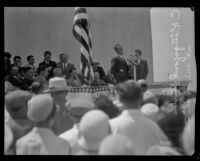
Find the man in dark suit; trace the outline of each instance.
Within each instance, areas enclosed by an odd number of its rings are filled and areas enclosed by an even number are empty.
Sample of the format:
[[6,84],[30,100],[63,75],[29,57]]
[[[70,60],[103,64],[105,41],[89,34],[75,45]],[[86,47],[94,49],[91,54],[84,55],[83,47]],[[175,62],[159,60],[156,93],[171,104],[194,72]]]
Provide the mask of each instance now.
[[24,78],[21,84],[21,89],[24,90],[30,90],[30,88],[32,84],[34,81],[33,76],[34,78],[34,69],[30,67],[24,67]]
[[63,54],[60,54],[60,62],[57,63],[57,67],[60,67],[62,71],[62,75],[64,76],[66,80],[69,79],[70,75],[69,71],[73,70],[75,68],[74,65],[68,62],[69,58],[69,55],[65,53],[61,53]]
[[14,86],[20,88],[21,82],[20,78],[19,77],[19,68],[18,67],[13,65],[12,67],[11,65],[11,68],[10,73],[6,79],[6,80],[12,84]]
[[54,76],[53,73],[54,68],[56,68],[56,62],[52,61],[51,60],[51,52],[49,51],[45,51],[44,56],[44,61],[40,63],[38,68],[40,68],[47,67],[49,71],[49,75],[47,76],[47,80],[48,80]]
[[123,56],[123,49],[120,44],[116,44],[114,48],[115,52],[116,50],[117,56],[112,59],[111,62],[111,75],[112,73],[115,77],[117,81],[117,83],[123,82],[124,81],[128,79],[128,66],[126,61]]
[[142,55],[142,51],[140,49],[136,49],[135,52],[135,64],[134,62],[135,66],[136,76],[136,80],[140,80],[141,79],[146,80],[146,79],[148,75],[148,66],[147,61],[142,59],[141,57]]

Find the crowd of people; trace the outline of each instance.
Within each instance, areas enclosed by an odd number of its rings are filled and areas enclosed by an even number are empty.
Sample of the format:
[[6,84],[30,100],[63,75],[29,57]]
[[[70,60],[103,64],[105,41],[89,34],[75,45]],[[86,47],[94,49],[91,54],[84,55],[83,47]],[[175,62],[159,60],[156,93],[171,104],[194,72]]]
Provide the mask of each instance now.
[[[15,56],[11,65],[11,54],[5,51],[5,104],[4,108],[5,112],[4,123],[4,154],[7,155],[191,155],[194,153],[195,111],[196,93],[194,92],[177,88],[170,88],[163,90],[161,94],[156,94],[149,89],[149,85],[145,80],[148,74],[148,66],[146,61],[141,58],[141,50],[137,49],[135,55],[126,60],[123,58],[123,50],[120,44],[114,46],[117,55],[111,61],[111,70],[106,74],[104,70],[98,62],[93,62],[92,65],[94,72],[94,79],[91,83],[85,78],[83,74],[79,73],[73,64],[69,62],[69,55],[65,53],[59,55],[60,61],[57,63],[51,60],[51,51],[44,51],[44,60],[35,68],[35,59],[33,55],[27,56],[27,64],[22,65],[22,61],[20,56]],[[68,100],[67,97],[68,91],[68,87],[95,86],[105,86],[113,84],[118,96],[118,100],[113,100],[105,95],[100,95],[92,101],[86,99],[76,98]]]
[[4,55],[5,63],[5,81],[10,83],[16,88],[29,91],[33,88],[34,90],[38,83],[38,87],[42,88],[42,90],[47,89],[49,79],[55,77],[60,77],[65,78],[66,81],[68,86],[78,87],[83,86],[89,86],[87,85],[94,86],[104,86],[108,84],[116,84],[116,80],[114,78],[111,74],[106,74],[103,68],[101,67],[99,62],[93,62],[92,65],[94,72],[94,78],[93,82],[89,82],[86,78],[82,73],[77,71],[77,70],[73,64],[69,62],[69,55],[65,53],[62,53],[59,55],[60,61],[56,63],[56,62],[51,60],[51,52],[49,51],[45,51],[44,54],[44,60],[40,63],[39,64],[37,68],[35,65],[35,59],[33,55],[31,55],[27,56],[27,64],[22,65],[22,58],[19,56],[14,56],[12,65],[11,63],[11,59],[12,55],[8,52],[5,52],[5,57]]
[[196,94],[189,92],[182,92],[175,88],[164,90],[161,96],[155,94],[150,90],[146,81],[142,80],[137,81],[129,80],[117,84],[116,89],[119,96],[119,100],[115,101],[104,95],[101,95],[92,102],[85,99],[77,98],[66,100],[67,90],[67,83],[65,78],[61,77],[54,77],[49,79],[48,87],[42,92],[38,90],[35,94],[21,89],[13,89],[12,86],[7,86],[5,94],[5,106],[4,135],[4,154],[7,155],[191,155],[194,153],[195,111]]

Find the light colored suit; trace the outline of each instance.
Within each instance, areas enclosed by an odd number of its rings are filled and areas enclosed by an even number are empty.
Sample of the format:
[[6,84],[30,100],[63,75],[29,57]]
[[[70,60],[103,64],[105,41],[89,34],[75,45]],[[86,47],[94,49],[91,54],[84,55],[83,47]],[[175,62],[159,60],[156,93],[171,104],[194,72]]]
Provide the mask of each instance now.
[[161,130],[156,123],[146,117],[138,110],[124,110],[121,115],[114,119],[110,120],[111,128],[113,132],[113,133],[117,133],[129,136],[135,146],[136,154],[138,155],[142,155],[146,153],[150,146],[159,144],[163,142],[167,141],[167,137],[165,135]]
[[69,155],[71,150],[70,145],[66,140],[62,139],[57,136],[49,129],[45,128],[41,128],[35,127],[32,131],[23,137],[16,141],[16,154],[19,155]]

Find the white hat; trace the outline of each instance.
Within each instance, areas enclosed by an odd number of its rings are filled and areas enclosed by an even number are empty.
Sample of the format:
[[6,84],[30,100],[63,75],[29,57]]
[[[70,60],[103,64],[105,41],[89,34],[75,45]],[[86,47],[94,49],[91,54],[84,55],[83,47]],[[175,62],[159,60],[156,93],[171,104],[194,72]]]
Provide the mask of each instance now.
[[9,126],[5,124],[4,125],[4,154],[7,152],[11,145],[13,141],[13,134]]
[[143,104],[149,103],[152,103],[158,105],[158,100],[155,94],[152,92],[148,90],[143,94],[143,102],[142,100]]
[[65,79],[61,77],[54,77],[50,79],[49,82],[49,89],[43,92],[54,92],[61,91],[65,91],[69,88],[67,88],[67,84]]
[[143,105],[141,109],[141,112],[145,114],[146,115],[150,116],[157,113],[159,111],[159,107],[156,105],[152,103],[148,103],[144,105]]
[[82,118],[79,125],[81,137],[78,142],[79,146],[85,149],[90,150],[98,150],[100,142],[110,133],[110,129],[109,118],[105,113],[100,110],[92,110],[88,112],[82,117]]
[[130,138],[124,135],[118,134],[114,134],[116,135],[110,135],[108,136],[101,142],[98,153],[100,155],[134,155],[135,153],[133,144]]
[[40,95],[35,95],[28,103],[28,108],[27,115],[29,119],[35,122],[40,122],[46,120],[52,111],[53,107],[53,100],[51,96],[46,94],[38,94]]

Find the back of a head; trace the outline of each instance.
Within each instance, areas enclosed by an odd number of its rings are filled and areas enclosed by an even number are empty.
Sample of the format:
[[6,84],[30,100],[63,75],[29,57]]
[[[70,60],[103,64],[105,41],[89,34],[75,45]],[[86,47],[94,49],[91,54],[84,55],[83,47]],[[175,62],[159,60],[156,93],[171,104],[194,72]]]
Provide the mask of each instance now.
[[31,98],[32,96],[33,95],[28,92],[20,90],[17,90],[10,92],[7,94],[6,93],[5,100],[5,105],[7,109],[7,110],[13,118],[24,118],[22,119],[26,118],[27,103]]
[[86,148],[84,149],[97,150],[99,146],[99,145],[103,138],[104,138],[110,133],[110,129],[109,118],[105,113],[99,110],[92,110],[88,112],[82,117],[82,118],[79,125],[81,137],[79,141],[79,144],[80,146]]
[[33,82],[30,88],[32,92],[32,93],[37,94],[41,93],[43,89],[43,84],[40,82],[37,81]]
[[155,94],[152,92],[148,90],[143,94],[142,106],[143,105],[149,103],[151,103],[157,105],[158,105],[158,100]]
[[135,149],[133,144],[131,140],[131,139],[126,136],[118,134],[114,135],[110,135],[108,136],[101,142],[98,153],[100,155],[134,155],[135,153],[134,149]]
[[180,147],[180,141],[179,139],[185,125],[185,117],[183,112],[177,107],[175,111],[167,112],[160,110],[157,115],[155,120],[159,126],[170,140],[175,147]]
[[195,144],[195,118],[194,116],[190,119],[189,119],[185,127],[181,138],[182,142],[182,145],[184,150],[187,155],[192,155],[194,154]]
[[142,92],[140,87],[139,84],[138,84],[133,80],[128,80],[118,85],[117,89],[119,96],[120,101],[124,103],[130,103],[128,104],[135,103],[140,103],[142,98]]
[[108,115],[110,119],[115,117],[118,116],[119,112],[119,109],[115,107],[111,99],[104,95],[101,95],[95,99],[94,103],[97,109],[102,110],[104,112]]

